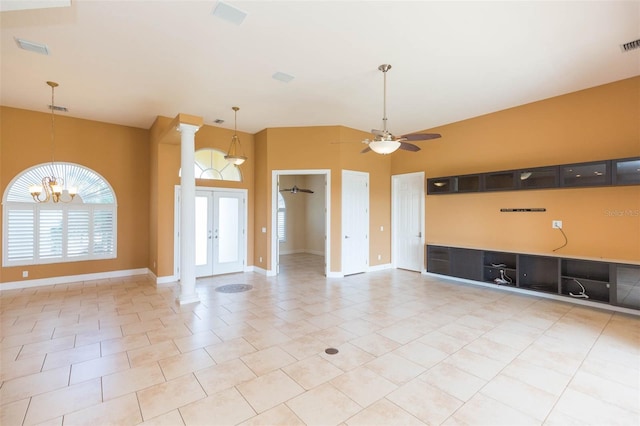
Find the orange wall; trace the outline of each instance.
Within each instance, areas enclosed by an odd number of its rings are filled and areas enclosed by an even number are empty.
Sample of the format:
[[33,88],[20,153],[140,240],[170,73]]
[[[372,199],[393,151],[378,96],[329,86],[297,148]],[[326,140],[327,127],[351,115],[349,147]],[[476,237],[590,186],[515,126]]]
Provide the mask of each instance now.
[[[432,129],[442,134],[443,138],[422,143],[422,151],[412,154],[401,152],[393,155],[391,170],[395,174],[424,170],[427,178],[472,173],[640,156],[640,76],[617,82],[541,101]],[[638,212],[640,208],[640,186],[565,189],[426,196],[426,243],[471,247],[629,261],[640,261],[640,219],[637,215],[613,216],[607,213],[612,210]],[[499,208],[521,208],[540,207],[548,209],[543,213],[501,213]],[[560,232],[551,228],[551,220],[561,220],[569,241],[567,246],[553,253],[564,241]]]
[[[339,126],[314,127],[272,128],[260,132],[256,137],[259,168],[256,172],[256,184],[259,200],[256,204],[256,257],[263,256],[263,268],[267,270],[271,259],[270,247],[271,229],[271,179],[273,170],[292,170],[327,169],[331,171],[331,227],[330,231],[331,251],[331,272],[339,272],[341,268],[341,173],[342,169],[367,172],[370,174],[370,203],[371,207],[370,230],[370,265],[384,264],[390,262],[390,157],[359,153],[365,147],[360,142],[371,135],[367,133]],[[267,227],[267,234],[259,232],[262,226]],[[381,255],[382,259],[377,261],[377,254]],[[384,231],[379,231],[382,224]],[[257,265],[260,259],[255,259]]]
[[[57,115],[55,119],[55,160],[80,164],[96,171],[110,183],[116,194],[118,205],[118,255],[117,259],[2,268],[1,282],[23,281],[22,270],[28,270],[30,279],[134,269],[147,267],[148,258],[149,174],[149,134],[147,130],[73,118]],[[12,179],[25,169],[51,160],[51,118],[49,114],[5,107],[1,107],[0,151],[0,189],[3,194]]]

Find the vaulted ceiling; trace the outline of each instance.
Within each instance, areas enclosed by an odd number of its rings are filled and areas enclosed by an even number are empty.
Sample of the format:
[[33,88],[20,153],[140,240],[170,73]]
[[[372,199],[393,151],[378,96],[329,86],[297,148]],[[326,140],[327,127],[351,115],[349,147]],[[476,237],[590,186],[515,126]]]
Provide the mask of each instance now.
[[[149,129],[157,115],[172,117],[179,113],[203,116],[206,124],[233,128],[233,106],[239,106],[238,130],[254,133],[268,127],[342,125],[366,131],[382,127],[383,75],[377,68],[384,63],[393,65],[387,76],[387,112],[390,130],[397,134],[413,132],[638,75],[640,75],[640,49],[623,52],[620,45],[640,38],[640,2],[636,1],[280,1],[118,1],[72,0],[70,6],[8,11],[23,2],[4,1],[0,17],[1,33],[0,98],[2,105],[46,112],[51,93],[46,80],[57,81],[56,104],[67,107],[71,116]],[[47,46],[49,55],[19,49],[16,38]],[[289,83],[273,78],[277,72],[293,78]],[[227,19],[247,14],[239,25]],[[212,11],[238,12],[219,17]]]

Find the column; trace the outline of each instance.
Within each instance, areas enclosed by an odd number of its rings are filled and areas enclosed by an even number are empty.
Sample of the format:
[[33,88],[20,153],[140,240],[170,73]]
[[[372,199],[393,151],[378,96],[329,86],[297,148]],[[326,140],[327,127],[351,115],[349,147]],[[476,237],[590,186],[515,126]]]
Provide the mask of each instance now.
[[181,134],[181,194],[180,227],[180,293],[177,301],[182,305],[200,301],[195,290],[196,277],[195,256],[195,175],[194,171],[195,151],[195,134],[200,127],[187,124],[179,124],[177,129]]

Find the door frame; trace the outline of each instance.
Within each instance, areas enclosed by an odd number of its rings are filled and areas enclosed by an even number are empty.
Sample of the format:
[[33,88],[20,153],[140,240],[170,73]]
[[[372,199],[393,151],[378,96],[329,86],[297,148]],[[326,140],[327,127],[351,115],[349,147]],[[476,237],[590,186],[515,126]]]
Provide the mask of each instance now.
[[425,257],[425,202],[425,174],[423,170],[419,172],[415,172],[402,174],[392,175],[391,196],[392,201],[391,206],[391,236],[392,268],[396,269],[397,265],[396,261],[397,257],[397,230],[398,228],[397,223],[401,219],[398,211],[397,202],[397,194],[396,185],[400,178],[413,175],[419,175],[421,179],[422,185],[421,191],[423,195],[420,199],[420,216],[422,232],[421,239],[421,245],[422,256],[421,254],[422,264],[420,270],[421,273],[426,272],[426,266],[424,261]]
[[276,231],[277,227],[278,195],[279,190],[278,187],[279,176],[284,175],[325,175],[325,276],[330,278],[331,264],[331,229],[330,225],[331,221],[331,169],[298,169],[296,170],[272,170],[271,218],[271,260],[269,269],[266,276],[274,276],[278,274],[279,247],[278,236]]
[[[217,187],[206,187],[196,186],[196,191],[207,191],[212,193],[217,192],[230,192],[241,193],[244,197],[244,221],[242,225],[244,229],[243,236],[244,241],[243,258],[243,272],[247,272],[249,270],[247,266],[248,248],[247,244],[248,242],[248,189]],[[180,259],[180,238],[179,234],[180,226],[180,205],[181,185],[175,185],[174,190],[174,277],[180,277],[179,271]]]

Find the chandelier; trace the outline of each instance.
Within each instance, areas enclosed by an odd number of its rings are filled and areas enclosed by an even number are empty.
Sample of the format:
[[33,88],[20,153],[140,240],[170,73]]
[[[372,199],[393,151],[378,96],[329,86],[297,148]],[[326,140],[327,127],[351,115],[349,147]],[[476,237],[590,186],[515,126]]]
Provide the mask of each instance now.
[[51,111],[51,176],[46,176],[42,179],[41,183],[35,184],[29,186],[29,191],[34,201],[41,203],[52,201],[55,203],[62,202],[68,203],[72,201],[77,193],[77,188],[73,186],[63,189],[65,182],[63,178],[55,176],[55,162],[54,158],[55,150],[55,113],[54,90],[58,83],[47,80],[46,84],[51,87],[51,103],[50,107]]
[[247,158],[243,153],[239,138],[237,135],[237,112],[240,108],[235,106],[231,108],[234,112],[234,134],[232,138],[230,146],[227,153],[224,157],[228,162],[237,166],[243,164]]

